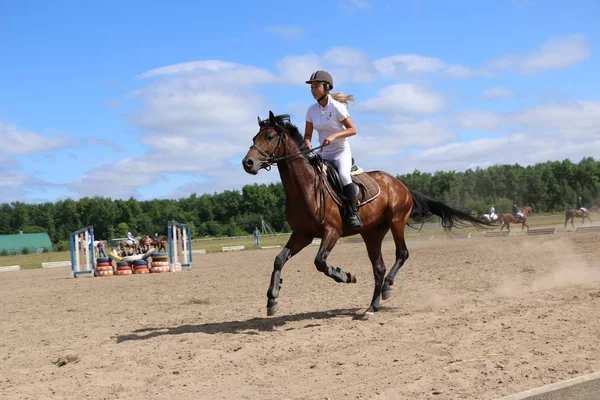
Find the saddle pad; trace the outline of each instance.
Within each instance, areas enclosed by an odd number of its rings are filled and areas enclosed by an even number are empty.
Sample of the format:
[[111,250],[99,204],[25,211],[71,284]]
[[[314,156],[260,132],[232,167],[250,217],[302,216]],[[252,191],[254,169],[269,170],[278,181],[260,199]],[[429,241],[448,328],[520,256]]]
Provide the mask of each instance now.
[[[369,174],[364,172],[361,167],[357,170],[352,172],[351,175],[352,181],[359,187],[359,192],[357,195],[357,207],[360,207],[376,199],[381,194],[381,189],[377,183]],[[331,186],[330,182],[327,181],[326,186],[327,190],[337,204],[341,207],[343,206],[342,202],[335,191]],[[324,174],[326,177],[326,166],[324,166]]]

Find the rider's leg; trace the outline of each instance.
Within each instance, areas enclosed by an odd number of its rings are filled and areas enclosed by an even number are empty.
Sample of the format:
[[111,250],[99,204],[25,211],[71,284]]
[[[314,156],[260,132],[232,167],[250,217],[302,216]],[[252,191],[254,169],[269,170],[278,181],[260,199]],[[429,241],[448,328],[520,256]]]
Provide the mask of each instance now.
[[357,207],[357,199],[358,189],[357,185],[352,182],[350,172],[352,165],[352,156],[350,150],[346,149],[333,158],[332,162],[338,170],[339,175],[342,182],[344,193],[348,200],[348,204],[350,211],[348,218],[349,227],[354,229],[362,227],[362,222],[358,214]]

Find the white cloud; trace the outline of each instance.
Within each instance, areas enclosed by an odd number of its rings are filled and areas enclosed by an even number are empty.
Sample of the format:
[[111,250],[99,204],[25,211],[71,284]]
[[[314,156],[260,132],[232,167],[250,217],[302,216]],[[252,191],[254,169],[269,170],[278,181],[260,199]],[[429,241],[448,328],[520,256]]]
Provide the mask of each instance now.
[[402,154],[406,149],[413,148],[426,148],[444,143],[457,139],[457,135],[443,125],[432,121],[423,120],[418,121],[399,123],[393,123],[385,125],[370,125],[366,124],[358,128],[357,135],[351,138],[351,145],[356,159],[365,160],[375,160],[381,157],[387,157]]
[[442,61],[436,58],[410,54],[406,54],[402,55],[396,55],[378,59],[373,62],[377,70],[383,75],[394,76],[404,73],[431,73],[436,72],[445,68],[446,64]]
[[583,158],[600,154],[600,102],[579,101],[567,103],[554,103],[527,108],[513,113],[498,113],[476,110],[458,114],[457,118],[462,126],[491,131],[501,127],[511,129],[516,132],[502,136],[450,143],[426,149],[417,153],[403,154],[400,162],[380,162],[378,168],[394,168],[393,172],[402,173],[411,172],[415,169],[428,172],[440,170],[464,170],[468,168],[483,167],[496,164],[512,164],[529,165],[550,160],[560,160],[568,158],[575,162]]
[[[100,167],[79,178],[72,186],[77,192],[87,195],[98,194],[115,198],[139,194],[140,187],[170,179],[170,174],[189,176],[190,182],[179,187],[170,195],[186,196],[187,189],[205,192],[235,188],[247,183],[279,181],[279,176],[273,172],[251,176],[244,173],[239,162],[251,143],[251,138],[257,131],[256,116],[265,117],[268,108],[276,108],[254,90],[269,85],[287,85],[302,86],[311,73],[318,69],[325,69],[333,73],[337,89],[345,91],[344,84],[371,82],[379,76],[391,77],[431,74],[460,78],[490,75],[487,70],[446,63],[436,58],[413,55],[397,55],[372,61],[366,52],[348,47],[334,47],[321,54],[290,55],[277,61],[272,72],[268,69],[216,60],[197,61],[158,68],[140,75],[144,86],[132,94],[142,105],[141,111],[129,119],[143,130],[139,142],[148,149],[144,155]],[[430,87],[404,82],[381,88],[375,96],[354,103],[357,111],[384,116],[387,120],[380,124],[361,123],[358,127],[359,134],[351,140],[356,159],[362,166],[380,168],[389,160],[393,160],[392,173],[398,173],[401,168],[428,170],[432,168],[454,169],[500,162],[514,162],[568,154],[581,154],[597,145],[600,106],[594,102],[544,105],[511,113],[496,113],[479,110],[471,110],[456,114],[452,121],[430,120],[415,120],[416,116],[436,114],[446,111],[449,105],[445,97]],[[520,133],[468,142],[457,142],[459,136],[451,130],[452,122],[461,128],[496,132],[504,128]],[[295,111],[294,122],[302,128],[306,104],[294,101],[280,112]],[[483,92],[484,99],[515,95],[509,89],[495,87]],[[136,179],[123,179],[123,171],[136,171]],[[562,145],[558,138],[561,137],[584,139]],[[515,61],[507,59],[508,68],[516,68]],[[525,56],[516,61],[524,65]]]
[[333,47],[324,54],[323,59],[332,68],[329,68],[334,78],[334,85],[336,86],[340,83],[350,82],[357,83],[369,83],[375,80],[376,70],[370,58],[366,52],[346,47]]
[[356,13],[356,12],[369,10],[373,8],[372,2],[367,0],[339,0],[339,5],[342,10],[349,13]]
[[124,147],[111,141],[111,140],[104,138],[89,137],[84,140],[84,143],[89,145],[96,146],[104,146],[113,150],[114,151],[118,152],[122,152],[126,150]]
[[498,75],[498,70],[515,70],[522,73],[533,73],[544,69],[563,68],[577,63],[590,57],[591,53],[583,35],[578,34],[559,38],[552,39],[545,43],[536,51],[526,55],[511,54],[491,61],[485,67],[471,67],[445,62],[437,58],[422,55],[408,54],[393,55],[375,60],[373,64],[377,71],[383,76],[404,78],[411,75],[422,74],[437,74],[451,78],[462,79],[476,77],[493,77]]
[[471,69],[463,66],[457,65],[451,65],[443,72],[447,75],[451,77],[458,78],[467,78],[472,76],[476,73]]
[[[195,177],[218,175],[231,167],[229,161],[247,150],[257,129],[256,116],[266,114],[263,98],[248,89],[251,85],[238,87],[231,85],[225,88],[220,84],[195,84],[213,74],[215,80],[225,83],[254,76],[252,72],[260,70],[250,66],[209,63],[214,72],[200,62],[162,68],[148,75],[160,78],[134,93],[142,105],[142,110],[137,114],[129,116],[131,121],[144,130],[139,140],[149,150],[141,156],[121,160],[115,164],[99,167],[78,178],[71,187],[77,192],[86,195],[101,195],[115,197],[125,197],[139,195],[137,188],[167,179],[169,173],[186,174]],[[135,179],[122,179],[125,171],[135,171]],[[234,71],[241,73],[241,77],[234,77]]]
[[505,56],[489,63],[489,67],[497,69],[513,69],[524,74],[528,74],[547,69],[558,69],[567,67],[578,63],[590,57],[591,51],[586,42],[584,35],[578,34],[552,39],[542,45],[540,49],[528,55],[522,55],[514,54]]
[[305,82],[313,72],[319,69],[322,69],[324,64],[321,58],[315,54],[303,55],[287,56],[277,62],[276,67],[280,74],[282,82],[297,85],[305,84]]
[[392,168],[399,173],[408,173],[417,169],[423,172],[433,172],[441,170],[454,170],[461,171],[498,164],[512,164],[529,165],[550,160],[560,160],[568,158],[575,162],[583,158],[600,152],[600,138],[584,142],[564,141],[557,138],[549,139],[528,134],[516,134],[495,138],[479,139],[466,142],[458,142],[403,156],[402,163],[396,164],[386,163],[383,167]]
[[413,161],[436,160],[437,162],[456,163],[458,162],[467,165],[479,162],[487,162],[488,160],[502,158],[503,154],[502,149],[511,149],[511,151],[523,153],[529,151],[524,145],[526,137],[522,135],[511,135],[498,138],[490,138],[478,139],[468,142],[458,142],[428,149],[421,152],[412,157]]
[[487,90],[486,90],[482,93],[481,98],[486,99],[506,98],[510,97],[514,97],[516,96],[515,92],[510,89],[502,87],[494,87]]
[[2,171],[2,178],[0,181],[0,187],[4,189],[15,186],[20,186],[26,184],[32,180],[31,176],[21,172],[12,170],[7,171]]
[[479,76],[489,77],[495,75],[487,69],[475,69],[456,64],[449,64],[437,58],[411,54],[402,54],[377,59],[373,63],[377,71],[384,76],[398,77],[403,78],[411,75],[424,74],[434,74],[438,73],[442,76],[451,78],[462,79]]
[[240,134],[237,126],[248,125],[249,121],[256,121],[256,116],[264,113],[263,100],[258,96],[249,92],[226,92],[190,90],[186,91],[180,91],[171,95],[149,94],[141,98],[145,109],[133,119],[139,125],[153,132],[165,135],[179,134],[185,136],[199,136],[206,135],[234,137]]
[[276,67],[280,75],[280,81],[284,83],[296,85],[305,85],[305,81],[309,78],[312,73],[320,69],[326,70],[332,74],[335,87],[342,86],[346,83],[368,83],[373,82],[376,76],[377,72],[371,60],[366,52],[348,47],[341,46],[331,48],[321,56],[313,53],[302,55],[287,56],[277,62]]
[[266,31],[281,37],[285,39],[294,39],[299,37],[304,34],[304,30],[300,27],[286,26],[274,25],[276,26],[270,26],[266,28]]
[[466,129],[495,131],[502,127],[510,128],[516,131],[525,132],[532,137],[548,138],[555,137],[563,140],[580,139],[591,140],[600,139],[600,101],[573,101],[571,102],[561,102],[545,104],[526,108],[515,112],[495,113],[491,111],[479,110],[471,110],[457,113],[456,118],[459,126]]
[[[147,86],[143,91],[168,94],[189,90],[205,91],[209,88],[214,88],[221,91],[225,88],[250,89],[262,85],[279,83],[277,77],[267,70],[253,66],[239,64],[215,60],[203,60],[172,65],[159,68],[140,74],[139,77],[144,79],[151,78],[163,78],[168,80],[160,80],[157,84]],[[141,93],[135,92],[138,96]]]
[[517,126],[522,129],[527,129],[545,136],[554,135],[567,139],[600,139],[600,102],[588,101],[574,101],[566,103],[556,103],[537,106],[528,108],[510,115],[510,123]]
[[357,104],[357,110],[390,115],[413,114],[434,114],[443,111],[447,106],[446,101],[441,95],[431,89],[413,84],[407,84],[403,83],[386,87],[378,91],[378,96]]
[[500,119],[494,112],[477,110],[471,110],[458,113],[457,118],[460,126],[465,129],[494,131],[498,129],[500,124]]
[[200,61],[197,61],[175,64],[154,69],[146,72],[139,75],[140,78],[146,78],[164,75],[173,75],[185,73],[198,72],[204,73],[207,72],[216,72],[230,69],[234,69],[238,67],[238,64],[217,60],[204,60]]
[[0,120],[0,138],[2,138],[2,146],[0,146],[0,154],[4,153],[16,155],[28,154],[51,151],[60,148],[72,145],[73,141],[69,137],[57,138],[53,138],[40,135],[35,133],[23,131],[18,129],[13,125],[4,123]]

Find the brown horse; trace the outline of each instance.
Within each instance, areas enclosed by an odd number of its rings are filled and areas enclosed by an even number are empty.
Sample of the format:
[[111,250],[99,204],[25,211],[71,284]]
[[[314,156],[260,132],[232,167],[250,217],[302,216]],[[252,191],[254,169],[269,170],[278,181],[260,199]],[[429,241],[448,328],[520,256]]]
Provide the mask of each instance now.
[[[564,228],[568,227],[567,226],[568,221],[570,220],[572,227],[575,228],[573,222],[574,218],[582,218],[582,226],[587,218],[591,223],[593,223],[592,219],[589,216],[589,211],[587,212],[582,212],[581,210],[577,209],[571,209],[566,211],[565,215],[565,219]],[[593,206],[590,210],[594,207],[596,206]]]
[[522,224],[522,232],[526,226],[529,231],[529,226],[527,222],[529,214],[533,213],[533,210],[531,206],[526,206],[521,210],[522,218],[517,218],[509,213],[499,214],[498,220],[500,223],[500,230],[502,231],[505,226],[510,233],[510,223],[517,224]]
[[159,235],[156,239],[152,239],[151,241],[151,245],[157,249],[159,252],[162,248],[163,251],[167,248],[165,247],[168,242],[168,236],[166,235]]
[[[282,268],[289,259],[311,243],[314,238],[322,238],[314,263],[318,270],[337,282],[346,283],[356,283],[355,275],[327,264],[327,259],[340,237],[360,234],[365,242],[369,258],[372,264],[375,283],[373,297],[367,312],[379,311],[381,299],[388,299],[397,273],[409,256],[404,234],[404,229],[410,217],[415,221],[422,221],[433,215],[441,217],[443,227],[448,231],[455,227],[470,225],[482,228],[491,227],[492,223],[482,221],[464,212],[454,209],[443,203],[410,190],[392,175],[379,171],[366,172],[380,188],[379,195],[369,202],[359,206],[358,210],[362,223],[361,227],[353,230],[347,227],[340,209],[330,191],[331,187],[322,171],[323,164],[318,157],[311,160],[306,155],[310,151],[296,126],[292,125],[287,115],[275,116],[269,111],[269,119],[264,121],[259,120],[259,132],[254,136],[252,146],[241,162],[246,173],[255,175],[263,168],[269,170],[271,165],[277,165],[286,196],[285,216],[293,232],[284,248],[275,259],[267,296],[267,315],[273,315],[276,311],[280,289]],[[394,265],[387,275],[381,251],[382,241],[391,229],[396,248]]]

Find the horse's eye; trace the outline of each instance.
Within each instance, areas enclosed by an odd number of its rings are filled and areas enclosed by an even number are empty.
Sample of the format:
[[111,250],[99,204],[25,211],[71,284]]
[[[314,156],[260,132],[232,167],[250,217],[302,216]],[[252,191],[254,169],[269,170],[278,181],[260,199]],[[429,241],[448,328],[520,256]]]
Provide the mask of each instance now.
[[271,141],[273,139],[273,135],[267,135],[266,139],[269,141]]

